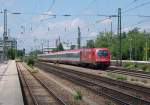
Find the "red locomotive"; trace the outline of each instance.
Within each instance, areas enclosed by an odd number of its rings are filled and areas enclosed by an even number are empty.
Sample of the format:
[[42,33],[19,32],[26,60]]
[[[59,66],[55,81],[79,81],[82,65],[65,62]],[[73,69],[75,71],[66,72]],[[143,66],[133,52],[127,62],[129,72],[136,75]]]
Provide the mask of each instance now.
[[97,67],[100,68],[107,68],[110,64],[110,53],[108,49],[109,48],[90,48],[86,49],[85,47],[85,49],[69,50],[57,52],[55,52],[47,54],[43,54],[38,56],[38,60],[42,61],[55,62],[63,63],[67,64],[71,64],[82,65],[91,66],[97,68]]

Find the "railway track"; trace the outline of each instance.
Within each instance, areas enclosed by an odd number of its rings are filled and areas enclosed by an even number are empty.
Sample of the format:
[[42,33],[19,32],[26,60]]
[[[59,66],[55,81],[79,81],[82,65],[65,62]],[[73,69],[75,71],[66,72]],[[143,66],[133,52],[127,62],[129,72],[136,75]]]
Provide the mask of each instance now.
[[23,67],[23,64],[19,62],[17,62],[17,70],[18,68],[19,77],[21,80],[21,84],[23,85],[24,91],[26,98],[25,98],[27,102],[24,102],[28,105],[67,105],[58,97],[57,96],[53,90],[49,89],[49,88],[46,83],[29,71],[24,65]]
[[150,72],[146,72],[137,70],[135,69],[131,70],[120,67],[109,67],[109,69],[105,71],[109,72],[121,74],[132,76],[143,78],[148,79],[150,79]]
[[[77,84],[87,88],[91,90],[97,94],[102,95],[122,105],[150,105],[150,101],[148,100],[150,96],[149,95],[149,88],[142,87],[135,85],[129,84],[124,82],[112,80],[110,79],[97,76],[89,74],[84,73],[82,72],[76,71],[69,69],[62,68],[54,66],[51,66],[48,64],[36,62],[36,66],[40,68],[41,69],[45,70],[56,75],[71,81]],[[136,95],[130,94],[132,93],[137,93]],[[141,93],[140,94],[140,95],[137,94]],[[116,88],[117,87],[119,88]]]

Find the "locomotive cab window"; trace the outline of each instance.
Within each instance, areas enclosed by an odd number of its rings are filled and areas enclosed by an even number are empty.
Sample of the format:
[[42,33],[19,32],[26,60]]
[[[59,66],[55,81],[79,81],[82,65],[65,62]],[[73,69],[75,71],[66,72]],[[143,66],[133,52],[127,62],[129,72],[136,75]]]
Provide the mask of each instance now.
[[107,57],[105,56],[108,56],[108,51],[104,50],[99,50],[97,54],[98,54],[99,57],[103,56]]

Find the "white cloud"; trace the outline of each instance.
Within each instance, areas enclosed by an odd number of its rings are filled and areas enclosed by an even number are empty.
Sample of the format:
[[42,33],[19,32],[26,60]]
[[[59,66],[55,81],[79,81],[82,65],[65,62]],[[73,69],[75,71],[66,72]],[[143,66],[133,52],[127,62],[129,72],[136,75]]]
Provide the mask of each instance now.
[[45,21],[47,19],[52,18],[50,17],[54,18],[55,17],[51,15],[53,15],[52,11],[47,11],[40,14],[41,15],[33,16],[32,20],[34,21],[32,22],[36,22]]
[[135,28],[136,27],[140,28],[140,31],[144,31],[144,30],[148,32],[150,32],[150,26],[146,25],[144,26],[135,26],[127,27],[122,29],[123,32],[127,32]]
[[[29,38],[30,37],[30,39],[28,39],[28,43],[27,40],[25,43],[29,45],[27,46],[31,46],[29,48],[34,45],[34,38],[38,39],[39,40],[45,40],[44,43],[48,43],[47,42],[46,40],[49,40],[51,42],[50,46],[53,47],[55,46],[55,39],[59,37],[57,36],[60,36],[62,42],[66,42],[66,40],[71,40],[71,43],[76,43],[76,39],[78,34],[77,35],[78,31],[77,33],[77,27],[80,26],[82,33],[86,33],[87,32],[84,32],[88,30],[83,30],[81,29],[88,25],[87,24],[84,20],[82,20],[79,18],[73,18],[75,19],[70,19],[61,21],[61,20],[53,22],[43,22],[39,25],[40,24],[36,23],[38,25],[31,28],[33,28],[32,32],[31,29],[29,33],[27,30],[23,37],[25,38]],[[97,34],[93,32],[94,33],[90,32],[92,33],[88,34],[89,38],[91,37],[91,38],[95,36]],[[40,43],[42,42],[38,43],[38,45],[42,44]],[[28,44],[29,42],[31,44]],[[49,27],[49,31],[48,29]],[[44,44],[46,45],[48,44]]]
[[144,30],[148,32],[150,32],[150,26],[142,26],[140,29],[140,31],[144,31]]
[[38,27],[28,34],[28,36],[33,37],[37,37],[39,39],[45,39],[48,34],[47,30],[45,29],[47,28],[40,26],[42,27]]
[[48,26],[53,28],[61,30],[61,31],[65,29],[68,30],[72,31],[73,30],[77,28],[79,25],[81,29],[82,28],[87,24],[84,22],[84,21],[78,18],[76,18],[72,20],[67,20],[54,22],[50,22]]
[[122,29],[123,32],[127,32],[131,30],[131,27],[127,27]]
[[101,22],[103,24],[108,24],[112,22],[112,20],[110,19],[106,19]]
[[96,32],[92,32],[88,35],[91,36],[95,37],[99,34]]
[[[42,39],[50,37],[52,39],[57,38],[59,35],[63,37],[64,35],[72,33],[75,31],[77,31],[77,27],[80,26],[81,28],[85,26],[86,24],[85,22],[78,18],[77,18],[70,20],[58,21],[54,22],[44,23],[41,25],[33,29],[34,30],[26,35],[29,35],[33,37],[44,38]],[[48,29],[49,27],[49,31]]]
[[85,26],[85,22],[84,22],[78,18],[77,18],[71,21],[71,27],[73,28],[77,28],[78,26],[83,27]]

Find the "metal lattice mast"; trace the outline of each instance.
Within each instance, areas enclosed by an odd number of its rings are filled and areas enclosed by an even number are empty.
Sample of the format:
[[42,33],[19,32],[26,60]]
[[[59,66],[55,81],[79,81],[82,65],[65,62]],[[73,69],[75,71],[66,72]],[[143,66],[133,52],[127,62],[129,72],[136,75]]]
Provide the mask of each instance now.
[[118,49],[117,58],[117,62],[116,62],[118,66],[118,63],[121,67],[122,63],[122,42],[121,29],[122,28],[121,25],[121,8],[118,8],[118,17],[117,15],[118,19],[118,24],[117,33],[119,41],[118,42],[118,46],[119,44]]
[[81,36],[80,27],[78,27],[78,40],[77,41],[78,45],[78,49],[82,48],[81,47]]
[[119,55],[120,63],[120,67],[122,64],[122,37],[121,33],[122,35],[121,28],[122,28],[121,25],[122,27],[121,23],[122,25],[121,20],[121,8],[119,8],[118,11],[118,16],[119,20],[118,18],[119,22],[118,20],[119,24],[118,22],[119,26],[118,24],[119,28],[118,27],[119,31]]
[[7,47],[6,42],[8,38],[7,33],[7,10],[5,8],[4,13],[4,27],[3,40],[3,60],[7,60]]

